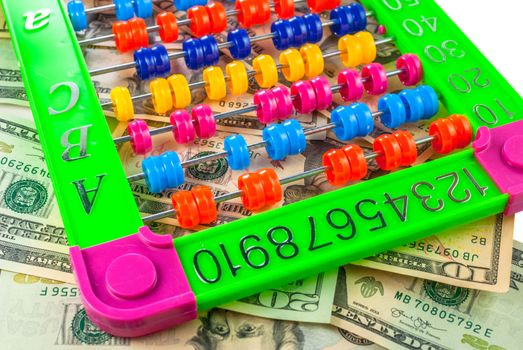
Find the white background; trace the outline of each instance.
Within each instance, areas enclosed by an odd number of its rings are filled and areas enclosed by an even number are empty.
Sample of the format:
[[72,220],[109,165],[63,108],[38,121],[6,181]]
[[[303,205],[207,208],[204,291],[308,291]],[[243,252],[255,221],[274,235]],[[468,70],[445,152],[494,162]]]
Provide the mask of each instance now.
[[[470,39],[510,83],[521,96],[523,92],[523,32],[522,28],[523,24],[523,2],[519,0],[435,0]],[[523,242],[523,213],[519,213],[516,218],[515,238]],[[517,117],[522,118],[521,111]]]

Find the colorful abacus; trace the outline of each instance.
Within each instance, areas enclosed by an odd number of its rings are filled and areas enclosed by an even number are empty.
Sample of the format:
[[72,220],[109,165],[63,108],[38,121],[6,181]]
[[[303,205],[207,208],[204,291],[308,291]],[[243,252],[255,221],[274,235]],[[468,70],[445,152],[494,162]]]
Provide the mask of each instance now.
[[[139,336],[194,319],[198,310],[205,310],[305,276],[319,273],[442,230],[501,212],[508,215],[523,210],[523,100],[433,1],[414,2],[371,0],[361,1],[394,36],[399,51],[413,53],[402,57],[396,70],[387,74],[381,66],[367,62],[363,55],[371,56],[352,35],[343,41],[351,50],[339,49],[344,59],[367,64],[361,72],[351,69],[342,71],[338,85],[332,86],[310,66],[309,57],[289,53],[280,63],[290,81],[295,81],[290,90],[275,85],[273,66],[268,74],[254,66],[254,73],[268,90],[258,92],[249,111],[257,111],[262,122],[282,121],[265,127],[262,142],[249,146],[240,134],[229,138],[224,152],[182,163],[173,151],[143,160],[144,173],[126,177],[113,144],[131,140],[135,153],[146,153],[151,147],[152,135],[172,131],[178,143],[212,136],[216,128],[215,119],[233,116],[237,112],[226,112],[215,116],[206,104],[172,113],[172,126],[152,130],[140,119],[129,123],[129,136],[112,140],[101,108],[74,33],[59,0],[2,0],[4,9],[66,229],[74,271],[89,318],[102,329],[119,336]],[[431,121],[428,136],[417,140],[405,130],[377,136],[369,153],[352,143],[324,153],[321,167],[280,179],[270,168],[251,171],[238,177],[238,191],[214,197],[211,189],[204,186],[173,192],[173,209],[141,218],[128,183],[144,177],[151,192],[179,186],[184,180],[184,167],[217,157],[227,157],[232,168],[245,169],[250,164],[248,148],[265,147],[270,158],[281,159],[304,151],[307,135],[330,129],[343,141],[370,133],[376,116],[387,126],[394,128],[405,122],[431,118],[438,110],[438,97],[451,116]],[[282,200],[282,184],[323,173],[331,184],[337,186],[362,179],[367,174],[369,160],[374,160],[382,170],[408,168],[237,221],[178,238],[155,234],[142,223],[175,214],[181,227],[212,223],[217,216],[216,203],[240,197],[245,208],[255,211],[264,210]],[[424,85],[380,97],[376,113],[360,102],[334,108],[328,125],[304,130],[296,120],[288,119],[294,109],[299,113],[328,107],[334,92],[339,91],[347,101],[357,100],[363,92],[383,94],[388,75],[398,75],[405,85],[415,85],[421,78],[422,68],[416,57],[423,63]],[[151,93],[158,111],[190,104],[190,88],[184,82],[182,94],[176,76],[157,82]],[[364,30],[367,17],[359,4],[333,9],[329,25],[341,36]],[[142,77],[162,76],[168,72],[170,57],[162,46],[137,50],[139,71]],[[183,54],[191,67],[214,64],[219,46],[207,36],[187,43]],[[298,47],[317,37],[297,30],[302,26],[276,21],[271,36],[278,48]],[[468,146],[475,130],[477,137],[470,148],[412,168],[417,156],[417,146],[430,143],[435,152],[445,154]],[[210,96],[223,96],[225,76],[213,68],[204,80]],[[228,70],[232,93],[244,91],[247,72],[238,64]],[[131,96],[126,101],[114,103],[121,120],[133,119]],[[240,60],[250,49],[243,33],[227,44],[243,53],[235,56]],[[301,61],[309,63],[307,81],[302,81]],[[437,25],[426,25],[423,18],[437,18]],[[245,7],[256,2],[244,1]],[[456,79],[467,84],[456,85]]]

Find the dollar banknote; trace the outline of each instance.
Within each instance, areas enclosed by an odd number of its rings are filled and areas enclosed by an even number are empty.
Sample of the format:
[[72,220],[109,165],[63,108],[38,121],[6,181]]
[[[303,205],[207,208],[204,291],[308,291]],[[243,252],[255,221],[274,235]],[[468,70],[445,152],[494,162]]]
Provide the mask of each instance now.
[[331,322],[332,324],[365,337],[389,349],[484,349],[499,350],[520,349],[523,338],[521,331],[521,324],[523,320],[522,298],[523,268],[523,244],[514,240],[511,258],[510,288],[508,293],[495,293],[444,284],[439,282],[404,276],[356,266],[345,266],[339,276]]
[[82,346],[100,350],[139,349],[154,350],[158,349],[215,350],[259,349],[270,350],[379,350],[383,348],[353,333],[328,325],[319,325],[261,318],[220,309],[214,309],[200,314],[198,319],[168,330],[140,338],[127,338],[115,337],[97,328],[88,318],[78,295],[79,291],[74,285],[27,275],[0,271],[0,334],[2,349],[15,350],[37,349],[46,350],[72,349]]

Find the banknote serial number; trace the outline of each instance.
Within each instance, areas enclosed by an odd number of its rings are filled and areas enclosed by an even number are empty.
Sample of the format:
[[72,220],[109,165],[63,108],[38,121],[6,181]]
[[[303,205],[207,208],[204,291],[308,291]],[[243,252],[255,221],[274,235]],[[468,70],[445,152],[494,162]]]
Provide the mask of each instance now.
[[455,258],[455,259],[460,258],[465,261],[469,261],[473,262],[480,257],[479,255],[470,252],[452,248],[446,248],[440,245],[434,246],[433,244],[421,241],[415,241],[403,246],[411,249],[421,251],[428,253],[432,253],[436,255]]
[[37,175],[44,177],[50,178],[49,172],[47,170],[40,167],[25,163],[25,162],[14,159],[9,158],[5,156],[0,158],[0,165],[4,166],[24,172],[28,174]]
[[[287,260],[295,258],[304,251],[311,252],[327,248],[338,242],[344,242],[352,240],[362,229],[360,225],[364,225],[369,232],[379,231],[388,227],[390,221],[407,222],[409,203],[409,196],[405,195],[394,197],[388,193],[384,193],[382,199],[362,199],[354,204],[354,212],[351,213],[345,209],[336,207],[329,210],[320,218],[309,215],[306,222],[300,229],[300,236],[309,231],[308,244],[297,244],[295,240],[295,234],[288,226],[280,225],[269,228],[264,234],[248,234],[239,239],[237,248],[226,247],[225,243],[218,243],[218,249],[211,250],[202,248],[195,252],[192,259],[194,270],[200,280],[205,283],[210,284],[219,282],[227,272],[235,278],[241,268],[261,269],[267,266],[273,260]],[[487,187],[481,186],[467,169],[463,168],[460,173],[453,172],[434,177],[435,186],[428,182],[417,182],[411,186],[412,195],[419,200],[418,204],[424,209],[430,212],[436,212],[442,210],[447,202],[463,203],[469,201],[472,196],[472,191],[466,188],[459,191],[457,189],[463,175],[470,181],[468,185],[473,185],[482,197],[486,194]],[[431,191],[441,186],[446,189],[446,199],[438,197]],[[318,234],[317,229],[320,225],[325,226],[333,232],[330,236]],[[382,209],[389,205],[396,216],[391,216],[386,219]],[[456,253],[443,250],[443,254],[455,255]],[[421,191],[421,186],[429,191]]]
[[78,296],[78,288],[76,287],[46,287],[48,286],[41,288],[40,296],[51,296],[70,297],[74,297]]

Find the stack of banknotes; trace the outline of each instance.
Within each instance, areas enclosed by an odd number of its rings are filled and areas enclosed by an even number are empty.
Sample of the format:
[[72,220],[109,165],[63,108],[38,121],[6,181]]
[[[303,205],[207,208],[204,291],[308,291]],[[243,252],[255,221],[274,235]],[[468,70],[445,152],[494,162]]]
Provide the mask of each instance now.
[[[66,237],[47,168],[3,15],[0,12],[0,336],[2,349],[71,349],[85,344],[94,349],[346,349],[480,349],[484,350],[521,349],[523,337],[520,327],[523,318],[523,244],[513,240],[514,218],[498,215],[428,237],[333,270],[248,297],[200,314],[197,320],[150,336],[133,339],[114,337],[100,330],[89,320],[81,303],[71,270]],[[262,127],[253,112],[220,121],[217,136],[209,141],[177,146],[169,134],[155,138],[153,155],[174,149],[183,160],[218,151],[219,142],[233,133],[244,134],[249,144],[260,141]],[[262,152],[252,155],[252,169],[275,166],[281,178],[320,166],[323,151],[343,145],[329,131],[310,138],[306,153],[284,161],[270,161]],[[223,159],[188,168],[186,176],[188,184],[204,184],[222,193],[235,191],[238,172],[233,172]],[[140,81],[132,69],[94,77],[93,82],[102,101],[108,101],[111,87],[127,86],[133,95],[149,91],[147,82]],[[88,67],[95,68],[132,61],[132,54],[120,54],[112,41],[83,47]],[[323,174],[284,186],[284,205],[333,190]],[[144,215],[170,209],[169,195],[150,194],[142,181],[131,185],[140,212]],[[206,101],[203,90],[193,90],[193,103],[208,102],[216,113],[242,107],[251,100],[258,87],[253,81],[248,93],[217,102]],[[90,16],[88,29],[79,34],[80,39],[109,34],[115,18],[111,11]],[[135,103],[136,114],[154,128],[168,124],[168,116],[155,115],[150,99]],[[240,201],[234,200],[219,206],[218,225],[253,214],[242,208]],[[166,218],[149,224],[154,232],[175,237],[195,233],[177,226],[176,218]],[[135,155],[127,143],[118,148],[126,174],[138,173],[144,156]],[[392,69],[400,53],[393,44],[379,45],[377,61]],[[304,127],[320,126],[329,122],[330,111],[320,111],[298,118]],[[106,110],[107,121],[114,137],[125,135],[127,124],[116,120],[112,111]],[[371,149],[374,137],[394,131],[377,122],[373,134],[357,141],[364,149]],[[245,61],[250,64],[255,54],[279,55],[269,41],[254,43],[253,55]],[[173,70],[186,76],[189,82],[201,81],[201,71],[189,71],[182,62],[173,62]],[[343,69],[338,59],[326,60],[325,74],[334,84],[337,72]],[[334,50],[338,41],[328,31],[320,45],[323,51]],[[427,145],[421,149],[417,164],[432,160],[436,155]],[[419,137],[426,134],[427,123],[407,126],[410,132]],[[175,11],[171,1],[155,1],[155,11]],[[270,33],[269,25],[249,29],[251,36]],[[367,179],[386,174],[372,162]],[[218,64],[222,67],[233,59],[225,49]],[[389,91],[403,89],[398,79],[392,78]],[[104,5],[108,1],[84,0],[86,7]],[[375,108],[378,99],[367,95],[362,101]],[[166,46],[172,53],[182,48],[178,42]],[[182,38],[191,36],[190,28],[181,27]],[[370,17],[368,31],[376,31],[377,25]],[[228,21],[230,29],[238,25],[232,16]],[[218,42],[226,40],[224,35],[217,35]],[[174,12],[181,19],[186,13]],[[335,97],[334,107],[342,101]],[[304,7],[297,10],[306,13]]]

